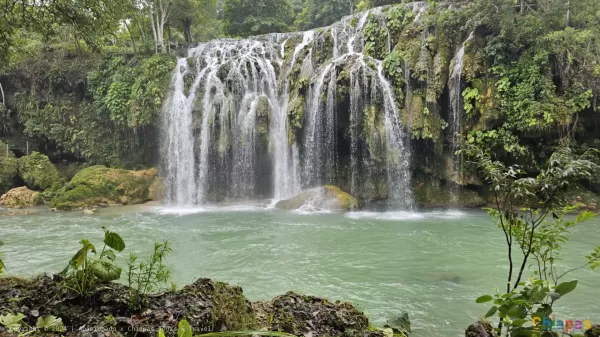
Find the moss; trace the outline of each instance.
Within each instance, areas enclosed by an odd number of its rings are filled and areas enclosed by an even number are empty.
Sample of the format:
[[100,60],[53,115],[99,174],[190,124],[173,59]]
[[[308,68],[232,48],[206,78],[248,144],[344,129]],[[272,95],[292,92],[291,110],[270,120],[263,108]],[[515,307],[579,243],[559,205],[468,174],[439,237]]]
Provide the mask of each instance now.
[[52,164],[46,155],[34,151],[32,154],[18,159],[18,172],[19,176],[25,183],[28,187],[37,190],[44,190],[50,188],[54,183],[64,184],[66,180],[58,170],[54,164]]
[[230,330],[238,330],[255,329],[257,325],[252,309],[251,304],[246,298],[243,293],[242,288],[230,285],[220,282],[214,282],[214,287],[215,291],[213,299],[214,303],[214,309],[212,315],[212,326],[217,328],[226,327]]
[[287,113],[288,119],[287,117],[288,123],[287,128],[288,136],[288,140],[290,144],[294,143],[296,139],[296,132],[303,127],[304,119],[304,96],[296,96],[293,100],[288,103]]
[[150,186],[149,185],[148,197],[150,200],[157,201],[162,200],[165,194],[166,188],[166,183],[164,178],[162,177],[155,177]]
[[351,195],[341,190],[338,186],[326,185],[323,187],[338,201],[343,209],[350,210],[357,209],[359,205],[357,199]]
[[374,105],[367,105],[364,110],[364,138],[366,140],[371,158],[376,161],[382,161],[385,154],[385,137],[384,122],[381,111]]
[[265,96],[261,96],[257,98],[256,109],[256,125],[257,129],[260,134],[265,135],[269,133],[270,117],[270,108],[268,98]]
[[17,161],[11,150],[7,150],[7,145],[0,140],[0,196],[14,186],[14,181],[17,176],[18,168]]
[[343,211],[354,210],[359,207],[358,200],[351,195],[341,190],[338,186],[326,185],[325,186],[312,189],[301,193],[289,199],[279,201],[275,206],[276,208],[289,210],[298,209],[304,206],[320,209]]
[[106,206],[122,204],[135,204],[144,202],[150,200],[150,187],[157,173],[155,169],[140,171],[132,171],[116,169],[110,169],[104,166],[92,166],[81,171],[76,174],[71,181],[62,188],[51,201],[52,207],[63,210],[86,207],[97,206]]

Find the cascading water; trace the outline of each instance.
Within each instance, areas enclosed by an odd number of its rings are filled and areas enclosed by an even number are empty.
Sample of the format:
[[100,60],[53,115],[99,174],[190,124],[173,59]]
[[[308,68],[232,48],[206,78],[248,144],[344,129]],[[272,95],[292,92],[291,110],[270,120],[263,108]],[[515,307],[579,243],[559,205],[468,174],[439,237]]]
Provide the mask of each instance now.
[[459,140],[461,128],[461,121],[463,112],[462,95],[462,78],[464,62],[465,48],[466,44],[473,38],[473,33],[471,33],[461,46],[457,53],[452,61],[454,65],[451,71],[449,82],[449,93],[450,103],[449,110],[450,112],[449,117],[450,121],[449,125],[450,139],[449,137],[450,152],[453,158],[455,172],[459,172],[460,160],[454,153],[459,149]]
[[[413,205],[410,184],[410,149],[407,145],[406,133],[401,124],[401,113],[393,89],[384,74],[382,61],[364,54],[363,28],[370,17],[384,25],[382,9],[378,8],[348,17],[329,27],[303,33],[271,34],[246,40],[214,40],[189,50],[188,57],[179,59],[173,78],[171,91],[163,109],[164,146],[163,155],[169,203],[179,205],[191,205],[232,198],[272,197],[279,199],[290,197],[301,190],[327,184],[345,185],[351,194],[366,195],[366,191],[384,191],[393,209],[409,209]],[[408,7],[419,15],[425,8],[420,2]],[[387,51],[392,49],[392,40],[387,38]]]

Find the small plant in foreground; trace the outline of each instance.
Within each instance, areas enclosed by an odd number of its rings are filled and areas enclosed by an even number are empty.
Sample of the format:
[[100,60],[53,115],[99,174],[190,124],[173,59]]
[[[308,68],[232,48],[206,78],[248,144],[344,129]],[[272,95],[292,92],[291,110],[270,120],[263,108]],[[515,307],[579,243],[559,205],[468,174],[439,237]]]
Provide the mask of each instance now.
[[165,288],[171,278],[170,272],[164,263],[166,256],[172,251],[167,241],[160,243],[155,243],[153,252],[147,260],[142,261],[138,261],[138,257],[135,253],[131,253],[127,263],[128,269],[127,276],[128,284],[130,291],[130,306],[133,308],[138,308],[145,304],[149,293],[158,291]]
[[[98,282],[111,282],[119,279],[121,274],[122,268],[115,263],[116,256],[115,251],[120,252],[125,249],[125,244],[121,237],[116,233],[110,231],[103,227],[104,233],[104,246],[98,255],[95,247],[89,240],[85,239],[80,241],[82,247],[71,259],[67,267],[61,273],[67,276],[65,283],[66,288],[71,290],[81,296],[86,297],[92,292]],[[99,258],[92,258],[89,253],[92,253]]]

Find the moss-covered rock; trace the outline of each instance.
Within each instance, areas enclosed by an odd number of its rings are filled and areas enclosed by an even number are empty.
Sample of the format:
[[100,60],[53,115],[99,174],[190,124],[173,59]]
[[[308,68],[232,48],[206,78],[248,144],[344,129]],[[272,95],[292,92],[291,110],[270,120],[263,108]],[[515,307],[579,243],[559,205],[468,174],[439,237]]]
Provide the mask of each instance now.
[[133,171],[117,169],[111,169],[104,166],[92,166],[77,173],[70,182],[57,192],[51,203],[53,208],[64,210],[76,208],[87,208],[95,206],[104,206],[134,204],[138,204],[150,200],[150,187],[154,181],[158,171],[154,169],[139,171]]
[[44,190],[50,188],[55,183],[61,184],[66,182],[64,177],[58,170],[54,164],[52,164],[47,156],[38,152],[34,152],[28,156],[22,157],[18,159],[18,175],[25,183],[29,188],[37,190]]
[[7,150],[7,145],[0,140],[0,194],[7,192],[10,188],[14,186],[14,181],[17,176],[17,160],[11,150]]
[[324,186],[311,189],[303,192],[289,199],[279,201],[275,206],[276,208],[289,210],[298,209],[302,207],[307,207],[322,210],[345,211],[353,210],[357,209],[359,205],[357,199],[351,195],[341,190],[338,186],[326,185]]
[[466,329],[465,334],[466,337],[492,337],[495,335],[491,332],[493,331],[492,327],[488,322],[480,321],[476,323],[471,325]]
[[163,177],[159,177],[157,176],[150,185],[149,188],[149,192],[148,196],[149,200],[156,201],[162,200],[164,198],[166,191],[166,183],[164,178]]
[[21,208],[34,206],[39,205],[43,203],[40,193],[30,190],[26,187],[21,187],[12,189],[5,194],[0,197],[0,204],[8,208]]
[[[70,326],[78,329],[83,327],[95,331],[113,330],[116,336],[155,336],[159,328],[165,330],[167,336],[175,336],[179,320],[186,318],[194,331],[200,332],[246,330],[256,328],[251,304],[245,297],[241,288],[207,279],[200,279],[180,290],[163,292],[148,297],[147,303],[143,309],[134,309],[130,304],[130,289],[118,283],[103,284],[91,293],[87,301],[83,301],[72,293],[64,289],[63,279],[59,276],[50,277],[45,276],[33,279],[0,278],[0,312],[22,312],[25,316],[23,321],[34,327],[38,316],[52,315],[61,318],[65,326]],[[71,336],[89,336],[85,334],[74,334]]]
[[298,336],[329,336],[333,337],[370,336],[383,336],[382,331],[369,331],[369,322],[367,317],[350,303],[334,303],[322,298],[303,295],[293,292],[289,292],[284,295],[279,296],[270,301],[252,303],[260,327],[269,330],[286,332]]

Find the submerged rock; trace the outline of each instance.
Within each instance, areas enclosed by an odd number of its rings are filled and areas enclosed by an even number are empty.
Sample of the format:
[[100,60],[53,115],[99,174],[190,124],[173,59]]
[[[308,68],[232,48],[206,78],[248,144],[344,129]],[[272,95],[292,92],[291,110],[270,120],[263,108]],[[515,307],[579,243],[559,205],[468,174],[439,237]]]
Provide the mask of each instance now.
[[356,198],[340,189],[338,186],[326,185],[324,186],[311,189],[303,192],[289,199],[279,201],[275,206],[276,208],[289,210],[298,209],[304,206],[320,210],[346,211],[353,210],[358,208],[358,202]]
[[41,199],[40,194],[41,193],[30,190],[26,187],[18,187],[20,188],[15,188],[9,191],[5,194],[0,197],[0,204],[8,208],[21,208],[35,206],[43,203],[42,197]]
[[65,183],[65,179],[53,163],[52,164],[47,156],[38,152],[34,152],[28,156],[22,157],[18,159],[18,175],[25,183],[29,188],[37,190],[44,190],[50,188],[55,184],[61,185]]
[[158,171],[154,169],[139,171],[131,171],[119,169],[111,169],[104,166],[93,166],[82,170],[75,175],[72,180],[56,193],[51,202],[51,207],[63,210],[78,208],[90,208],[96,206],[103,206],[137,204],[150,200],[150,187],[154,181]]

